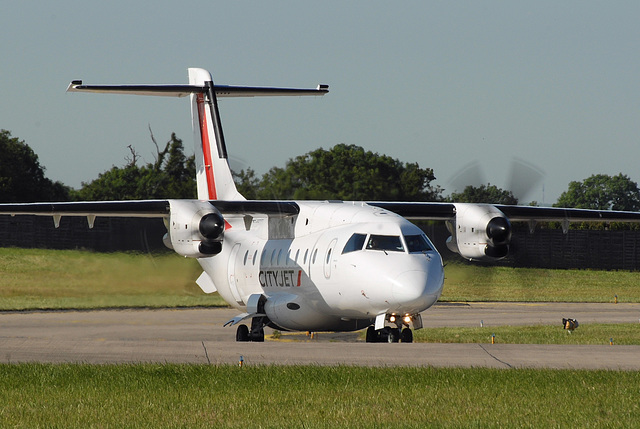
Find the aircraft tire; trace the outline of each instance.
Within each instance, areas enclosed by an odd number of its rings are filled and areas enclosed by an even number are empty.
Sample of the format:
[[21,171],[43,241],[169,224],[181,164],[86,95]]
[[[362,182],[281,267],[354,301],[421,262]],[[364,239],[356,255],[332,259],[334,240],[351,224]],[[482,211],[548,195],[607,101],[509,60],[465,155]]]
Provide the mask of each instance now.
[[251,339],[249,339],[253,342],[264,342],[264,329],[262,328],[260,328],[258,332],[252,332],[250,335]]
[[413,341],[413,334],[411,329],[409,328],[404,328],[401,333],[401,342],[404,343],[412,343]]
[[379,342],[379,333],[376,331],[374,326],[370,326],[367,328],[366,337],[366,342],[369,343],[374,343]]
[[247,342],[251,340],[249,333],[249,330],[247,326],[243,324],[242,324],[238,326],[236,333],[236,341],[239,342]]

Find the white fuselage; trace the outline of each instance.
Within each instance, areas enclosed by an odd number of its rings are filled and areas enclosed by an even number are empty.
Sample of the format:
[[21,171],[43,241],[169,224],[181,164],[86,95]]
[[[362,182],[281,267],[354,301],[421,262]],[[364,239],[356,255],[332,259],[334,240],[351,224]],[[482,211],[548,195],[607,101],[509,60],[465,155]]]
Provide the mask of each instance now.
[[[248,298],[254,294],[264,294],[268,299],[268,305],[275,310],[270,317],[272,323],[284,329],[317,331],[324,330],[356,330],[367,326],[380,314],[416,314],[436,303],[442,291],[444,275],[442,258],[420,229],[403,218],[388,211],[361,203],[341,202],[311,202],[299,201],[300,212],[297,216],[277,218],[242,216],[225,218],[231,226],[225,232],[222,251],[219,255],[198,260],[212,280],[221,296],[236,308],[245,308]],[[419,235],[428,242],[429,248],[411,252],[408,240]],[[392,240],[393,244],[380,247],[375,242],[377,238]]]

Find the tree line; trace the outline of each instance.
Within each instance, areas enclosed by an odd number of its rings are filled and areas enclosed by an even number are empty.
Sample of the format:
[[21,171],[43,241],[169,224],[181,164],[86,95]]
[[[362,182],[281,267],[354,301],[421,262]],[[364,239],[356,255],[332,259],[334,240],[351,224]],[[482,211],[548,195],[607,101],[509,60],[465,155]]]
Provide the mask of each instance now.
[[[433,169],[420,167],[417,163],[402,162],[389,156],[367,151],[359,146],[340,143],[328,150],[318,149],[288,160],[284,167],[274,167],[260,177],[250,168],[233,173],[239,190],[247,199],[312,199],[406,201],[439,201],[508,204],[519,204],[512,192],[489,184],[476,186],[470,184],[461,192],[444,197],[442,187],[431,184],[436,179]],[[195,165],[194,155],[186,157],[182,140],[173,133],[162,149],[151,133],[151,138],[156,148],[154,162],[142,164],[135,148],[128,146],[130,153],[123,167],[114,166],[89,182],[84,182],[77,190],[45,177],[45,169],[40,163],[37,155],[24,141],[12,136],[8,130],[0,130],[0,202],[155,199],[160,198],[196,198]],[[563,192],[554,206],[583,208],[640,211],[640,188],[628,176],[621,173],[614,176],[595,174],[584,180],[570,182],[567,191]]]

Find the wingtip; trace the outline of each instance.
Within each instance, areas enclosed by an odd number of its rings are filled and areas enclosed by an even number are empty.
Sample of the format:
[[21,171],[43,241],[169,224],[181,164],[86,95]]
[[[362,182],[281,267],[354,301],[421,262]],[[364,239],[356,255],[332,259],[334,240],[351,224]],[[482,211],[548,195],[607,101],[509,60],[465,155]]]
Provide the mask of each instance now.
[[82,85],[82,80],[73,80],[69,85],[66,91],[69,92],[75,92],[77,87]]

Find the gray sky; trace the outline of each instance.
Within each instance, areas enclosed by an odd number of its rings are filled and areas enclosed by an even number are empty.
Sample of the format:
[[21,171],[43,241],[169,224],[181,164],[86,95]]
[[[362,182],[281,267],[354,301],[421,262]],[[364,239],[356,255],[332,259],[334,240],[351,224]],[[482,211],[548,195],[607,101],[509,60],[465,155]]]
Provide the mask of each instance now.
[[87,83],[187,83],[187,67],[203,67],[211,71],[217,84],[305,87],[328,83],[331,91],[326,97],[223,99],[219,103],[232,166],[250,166],[259,173],[319,147],[327,149],[338,143],[357,144],[369,150],[433,168],[439,185],[451,190],[450,179],[474,161],[480,165],[486,181],[505,187],[512,159],[523,159],[545,172],[544,179],[526,199],[553,203],[571,180],[581,180],[595,173],[615,174],[622,172],[638,182],[640,119],[640,2],[575,1],[439,2],[337,1],[309,2],[123,1],[4,1],[0,18],[0,126],[26,142],[37,152],[49,178],[76,187],[115,165],[123,166],[131,143],[147,162],[153,160],[154,148],[149,137],[149,124],[157,140],[164,143],[175,131],[192,153],[189,104],[187,99],[64,93],[70,79],[82,79]]

